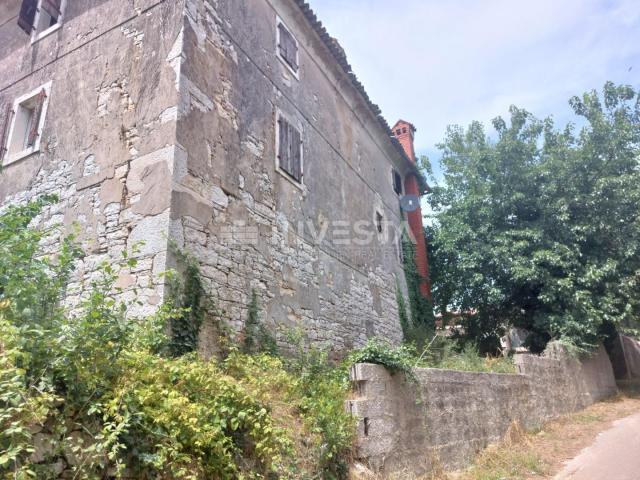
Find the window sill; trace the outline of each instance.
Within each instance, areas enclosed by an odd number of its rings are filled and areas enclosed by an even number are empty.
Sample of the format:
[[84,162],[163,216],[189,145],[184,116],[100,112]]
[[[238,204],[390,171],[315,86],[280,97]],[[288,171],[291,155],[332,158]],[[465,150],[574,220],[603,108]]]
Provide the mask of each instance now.
[[6,157],[2,162],[2,167],[5,167],[17,162],[34,154],[39,152],[39,148],[33,147]]
[[297,188],[304,194],[306,195],[307,191],[307,189],[304,183],[300,183],[295,180],[287,173],[283,170],[277,166],[276,171],[277,172],[283,177],[290,183]]
[[46,37],[54,33],[61,28],[61,23],[56,23],[56,24],[41,32],[34,35],[31,42],[32,45],[36,43]]

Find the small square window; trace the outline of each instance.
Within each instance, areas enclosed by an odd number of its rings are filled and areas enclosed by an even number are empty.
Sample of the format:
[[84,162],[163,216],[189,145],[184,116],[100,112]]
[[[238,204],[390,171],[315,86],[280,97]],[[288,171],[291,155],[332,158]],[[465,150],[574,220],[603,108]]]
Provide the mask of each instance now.
[[302,183],[303,175],[303,148],[301,132],[286,119],[282,114],[278,113],[277,118],[277,168],[298,183]]
[[286,66],[297,76],[299,71],[298,50],[298,43],[290,31],[279,18],[277,24],[277,47],[279,58],[282,59]]
[[0,155],[3,165],[8,164],[39,151],[51,84],[49,83],[18,99],[8,107],[1,130],[0,145]]

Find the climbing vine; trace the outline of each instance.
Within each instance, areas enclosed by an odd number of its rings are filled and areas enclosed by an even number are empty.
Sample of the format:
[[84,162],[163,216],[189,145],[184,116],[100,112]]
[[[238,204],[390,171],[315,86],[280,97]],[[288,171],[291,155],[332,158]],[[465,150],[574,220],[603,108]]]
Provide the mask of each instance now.
[[404,269],[409,301],[409,309],[411,313],[411,322],[407,321],[407,326],[405,334],[405,340],[414,341],[421,343],[433,333],[435,329],[435,319],[431,302],[423,296],[420,290],[420,283],[421,279],[416,266],[415,257],[416,251],[415,246],[405,234],[402,240]]
[[410,322],[409,317],[407,313],[407,308],[405,299],[398,281],[396,281],[396,298],[398,310],[399,319],[401,326],[404,339],[408,338],[410,334]]
[[252,288],[251,295],[251,300],[249,306],[248,317],[245,326],[244,336],[242,348],[245,353],[267,353],[273,355],[277,355],[277,344],[275,339],[260,321],[259,317],[260,311],[258,296],[256,290]]
[[178,270],[167,273],[170,292],[170,303],[179,313],[171,317],[170,322],[171,339],[169,346],[172,356],[180,356],[195,351],[198,344],[198,336],[207,310],[212,306],[206,295],[197,261],[189,254],[178,248],[175,244],[171,244],[171,250],[175,254],[178,265]]

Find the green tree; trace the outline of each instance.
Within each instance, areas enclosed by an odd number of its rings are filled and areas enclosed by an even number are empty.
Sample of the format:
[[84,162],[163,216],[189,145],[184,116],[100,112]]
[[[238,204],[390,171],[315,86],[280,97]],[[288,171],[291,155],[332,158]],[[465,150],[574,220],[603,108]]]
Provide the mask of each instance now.
[[532,331],[528,342],[536,350],[542,349],[550,339],[563,339],[583,348],[591,348],[600,341],[611,326],[632,326],[637,322],[640,305],[640,164],[640,95],[629,86],[618,86],[608,82],[601,93],[592,91],[569,101],[582,127],[578,130],[572,123],[559,130],[550,118],[539,120],[525,110],[511,106],[509,122],[499,117],[492,122],[497,135],[489,138],[482,124],[474,122],[466,129],[456,126],[450,127],[441,146],[444,183],[431,189],[430,201],[434,214],[432,250],[438,307],[478,311],[466,328],[485,350],[495,347],[499,335],[509,325],[522,326]]

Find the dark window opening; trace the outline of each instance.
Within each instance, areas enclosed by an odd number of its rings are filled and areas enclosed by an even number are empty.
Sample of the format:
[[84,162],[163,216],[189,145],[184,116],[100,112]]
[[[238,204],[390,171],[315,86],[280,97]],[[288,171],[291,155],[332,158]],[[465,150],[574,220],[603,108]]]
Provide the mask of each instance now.
[[298,46],[296,40],[286,27],[280,22],[278,26],[279,32],[279,44],[278,46],[280,55],[287,64],[292,68],[294,72],[298,72]]
[[403,134],[407,133],[407,128],[405,127],[403,127],[402,132]]
[[34,31],[39,34],[58,24],[61,20],[62,0],[41,0],[39,3],[38,0],[23,0],[20,11],[18,21],[18,25],[29,35]]
[[365,416],[364,421],[364,434],[365,436],[369,436],[370,422],[369,418]]
[[38,0],[23,0],[19,14],[18,20],[18,24],[20,28],[30,35],[34,27],[34,23],[37,10]]
[[383,232],[383,216],[380,212],[376,212],[376,226],[379,234]]
[[401,135],[402,131],[401,133],[401,129],[397,129],[396,131],[396,135],[398,136]]
[[279,138],[278,147],[278,164],[280,168],[297,182],[301,183],[303,174],[302,169],[302,141],[300,132],[284,118],[281,115],[278,119],[278,134]]
[[394,192],[399,196],[402,192],[402,180],[400,174],[395,170],[393,170],[393,184]]

